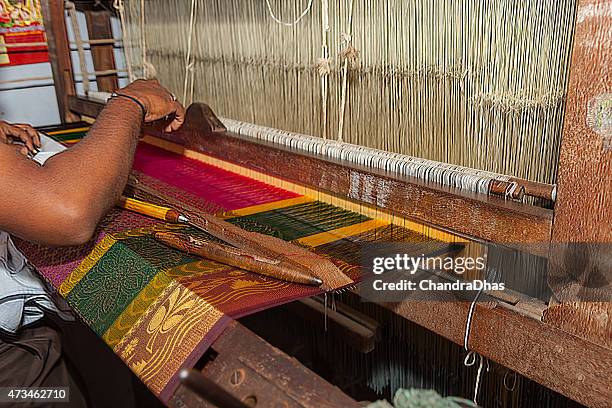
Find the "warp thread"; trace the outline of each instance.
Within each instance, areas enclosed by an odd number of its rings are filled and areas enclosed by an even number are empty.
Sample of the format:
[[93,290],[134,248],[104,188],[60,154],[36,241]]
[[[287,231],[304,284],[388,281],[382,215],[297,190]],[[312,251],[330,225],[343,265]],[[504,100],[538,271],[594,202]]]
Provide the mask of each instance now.
[[[191,0],[190,18],[187,51],[185,63],[185,76],[183,94],[183,98],[182,100],[185,105],[190,105],[193,101],[194,72],[194,68],[195,64],[191,61],[192,57],[192,48],[193,36],[197,15],[198,0]],[[191,89],[191,93],[189,103],[187,100],[187,94],[189,86]]]
[[273,20],[277,23],[286,26],[294,26],[300,22],[310,11],[312,8],[313,0],[309,0],[309,1],[306,7],[298,17],[292,22],[285,22],[280,19],[276,16],[272,10],[271,3],[270,5],[270,0],[266,0],[266,4],[270,15]]
[[345,49],[340,53],[341,58],[344,62],[342,72],[342,93],[340,105],[338,136],[338,141],[343,142],[344,123],[345,113],[349,92],[348,86],[348,72],[349,64],[353,67],[356,63],[358,52],[352,45],[352,35],[350,34],[352,26],[353,16],[353,9],[354,1],[350,0],[349,6],[347,32],[341,33],[341,42],[345,44]]
[[126,64],[128,76],[128,79],[130,83],[135,80],[133,70],[133,66],[132,62],[130,45],[129,37],[129,33],[126,22],[125,9],[124,0],[114,0],[113,7],[118,11],[120,19],[120,24],[123,38],[123,42],[124,46],[123,48]]
[[[280,129],[330,138],[337,132],[342,114],[342,140],[355,144],[545,183],[554,183],[564,112],[564,98],[574,30],[576,0],[549,2],[530,0],[519,8],[504,0],[468,0],[463,2],[391,0],[383,2],[372,0],[354,0],[352,26],[348,30],[346,23],[350,0],[322,1],[308,10],[308,0],[245,2],[234,0],[207,0],[206,7],[198,7],[191,57],[195,85],[194,99],[206,101],[227,117]],[[190,14],[189,2],[176,0],[146,0],[147,57],[157,66],[160,80],[177,94],[185,94],[184,70]],[[124,0],[128,25],[135,39],[140,29],[139,0]],[[277,20],[291,25],[306,11],[310,11],[293,27],[273,22],[269,10]],[[323,29],[328,26],[328,54],[324,52]],[[360,52],[347,49],[342,33],[351,35],[350,45]],[[339,109],[345,81],[347,90],[343,110]],[[344,76],[345,58],[357,54],[358,60],[350,59]],[[322,15],[310,18],[316,11],[320,4]],[[271,109],[259,108],[271,103]]]

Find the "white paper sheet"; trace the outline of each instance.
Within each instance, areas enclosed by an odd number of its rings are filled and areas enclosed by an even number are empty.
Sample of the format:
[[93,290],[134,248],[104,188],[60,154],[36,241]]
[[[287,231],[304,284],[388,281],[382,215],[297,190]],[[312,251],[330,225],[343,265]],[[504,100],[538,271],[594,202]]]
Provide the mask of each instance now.
[[39,136],[41,141],[41,147],[39,151],[32,159],[41,165],[43,165],[50,158],[56,154],[57,154],[65,150],[67,148],[50,137],[44,134],[39,132]]

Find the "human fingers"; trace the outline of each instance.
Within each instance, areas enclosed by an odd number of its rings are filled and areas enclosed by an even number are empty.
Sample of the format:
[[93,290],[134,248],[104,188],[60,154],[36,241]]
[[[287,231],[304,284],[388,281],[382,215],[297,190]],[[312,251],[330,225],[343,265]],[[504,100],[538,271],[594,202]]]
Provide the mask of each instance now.
[[177,101],[174,101],[174,106],[173,119],[171,123],[166,127],[165,132],[172,132],[178,130],[183,124],[185,120],[185,109],[182,104]]
[[39,134],[40,133],[31,126],[32,125],[24,124],[18,124],[14,126],[16,126],[25,131],[29,134],[32,140],[34,145],[39,148],[40,146],[41,148],[41,142]]
[[15,138],[19,140],[27,147],[28,151],[35,151],[34,143],[30,134],[26,131],[16,126],[11,126],[4,129],[5,136],[5,140],[7,143],[11,141],[8,140],[9,137]]

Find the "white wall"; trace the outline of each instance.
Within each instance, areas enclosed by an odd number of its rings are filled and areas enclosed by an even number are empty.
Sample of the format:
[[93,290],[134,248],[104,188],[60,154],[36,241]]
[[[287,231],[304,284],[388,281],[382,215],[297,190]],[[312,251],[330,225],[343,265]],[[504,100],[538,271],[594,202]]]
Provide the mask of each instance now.
[[[29,123],[36,126],[60,123],[60,119],[55,92],[52,79],[45,80],[34,80],[23,82],[0,84],[0,120],[19,123]],[[2,67],[0,69],[0,81],[8,81],[18,79],[25,79],[37,77],[52,77],[51,65],[47,63]]]
[[[36,126],[59,124],[60,119],[55,92],[52,79],[0,84],[0,120],[18,123],[29,123]],[[5,67],[0,67],[0,81],[5,81],[38,77],[52,77],[51,65],[47,63]],[[80,65],[75,45],[71,45],[71,56],[78,95],[84,96]],[[117,69],[122,70],[126,69],[123,50],[115,47],[114,52]],[[86,19],[82,12],[78,12],[77,16],[82,39],[88,39]],[[89,46],[85,45],[85,54],[86,68],[89,73],[94,71],[93,63]],[[113,17],[111,23],[114,38],[121,39],[121,31],[118,19]],[[66,19],[69,41],[74,41],[74,32],[69,18]],[[120,87],[127,85],[127,73],[118,73]],[[94,76],[90,74],[90,90],[97,90],[97,85]],[[11,90],[11,88],[20,88]]]

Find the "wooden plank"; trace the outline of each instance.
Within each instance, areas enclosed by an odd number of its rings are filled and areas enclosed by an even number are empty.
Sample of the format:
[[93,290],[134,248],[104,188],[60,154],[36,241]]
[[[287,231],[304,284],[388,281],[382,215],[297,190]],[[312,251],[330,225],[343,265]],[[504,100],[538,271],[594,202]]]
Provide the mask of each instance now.
[[342,161],[277,146],[267,142],[255,142],[246,137],[229,133],[201,135],[187,124],[187,129],[172,134],[154,133],[159,137],[181,144],[190,149],[292,182],[309,186],[349,199],[370,204],[413,220],[472,237],[499,242],[517,243],[549,241],[552,222],[552,211],[499,198],[467,192],[432,184],[410,177],[391,175],[379,170],[374,170]]
[[285,307],[301,319],[317,326],[322,332],[326,332],[329,336],[340,340],[345,344],[357,351],[361,353],[368,353],[374,350],[376,343],[379,339],[379,326],[376,321],[345,305],[340,302],[336,302],[336,309],[327,308],[321,299],[313,298],[306,298],[298,301],[289,303]]
[[553,242],[612,242],[612,157],[612,63],[612,13],[612,1],[590,0],[581,0],[577,12],[577,23],[573,50],[563,134],[560,153],[558,183],[558,198],[555,208],[555,218],[553,232]]
[[[113,35],[110,20],[110,12],[105,11],[85,11],[85,15],[90,39],[112,39]],[[90,46],[95,71],[99,71],[116,70],[113,48],[113,44],[93,44]],[[118,88],[118,79],[117,74],[111,74],[96,77],[97,85],[99,91],[112,92]]]
[[68,97],[76,95],[76,90],[74,82],[69,46],[64,15],[64,2],[60,0],[42,0],[41,5],[44,21],[45,30],[48,44],[49,59],[51,64],[58,107],[62,123],[78,122],[79,117],[70,111],[68,107]]
[[[591,407],[608,407],[612,397],[608,373],[612,373],[612,351],[549,325],[520,315],[511,311],[500,307],[490,308],[483,304],[477,304],[473,317],[469,343],[470,349],[478,352],[484,356],[576,401]],[[408,301],[401,303],[391,303],[383,305],[396,313],[462,346],[470,302]]]
[[[211,348],[217,353],[213,361],[206,364],[202,371],[207,377],[247,404],[255,402],[257,407],[315,408],[324,407],[359,407],[360,405],[338,389],[305,367],[298,361],[272,346],[237,322],[233,322],[213,344]],[[171,407],[211,407],[181,385],[169,403]]]
[[[610,343],[611,335],[609,328],[612,321],[612,290],[609,283],[612,276],[612,267],[609,263],[612,256],[612,66],[612,0],[581,0],[578,6],[574,42],[558,171],[558,199],[556,204],[552,240],[558,251],[555,257],[556,269],[567,276],[581,276],[573,279],[573,284],[551,285],[557,299],[568,304],[556,306],[544,316],[546,321],[604,345]],[[591,284],[585,284],[584,280],[590,279],[597,273],[606,281],[605,286],[596,288]],[[580,263],[581,271],[575,271],[575,259],[583,259]],[[607,302],[597,305],[584,302],[596,300]]]
[[68,99],[68,108],[73,112],[77,114],[93,118],[97,117],[104,107],[104,105],[98,102],[94,102],[82,97],[70,96]]

